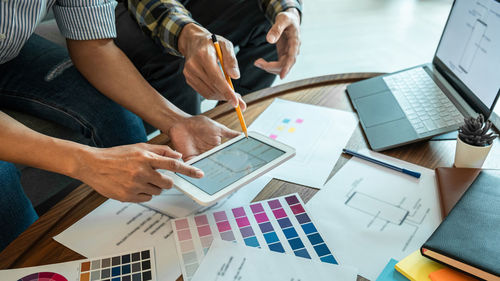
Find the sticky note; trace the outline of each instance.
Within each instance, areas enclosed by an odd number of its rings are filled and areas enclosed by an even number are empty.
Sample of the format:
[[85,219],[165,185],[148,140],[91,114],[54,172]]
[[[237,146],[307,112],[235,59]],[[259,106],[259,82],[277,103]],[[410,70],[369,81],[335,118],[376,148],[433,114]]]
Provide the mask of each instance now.
[[398,262],[397,260],[393,259],[391,259],[385,267],[382,272],[377,278],[376,281],[408,281],[408,279],[400,273],[396,271],[395,266]]
[[396,264],[395,268],[399,272],[412,281],[431,281],[429,274],[440,269],[445,268],[445,266],[431,260],[421,255],[420,251],[417,250]]
[[474,278],[458,271],[454,270],[450,268],[445,268],[438,270],[429,274],[429,278],[433,281],[446,281],[450,280],[457,281],[474,281],[478,280]]

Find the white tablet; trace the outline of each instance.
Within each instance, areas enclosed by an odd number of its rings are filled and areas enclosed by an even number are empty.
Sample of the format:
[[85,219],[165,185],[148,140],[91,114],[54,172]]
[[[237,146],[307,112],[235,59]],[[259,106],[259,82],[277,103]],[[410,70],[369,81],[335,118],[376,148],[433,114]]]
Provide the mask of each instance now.
[[282,143],[262,135],[255,132],[249,132],[248,139],[243,135],[232,139],[192,159],[186,163],[198,168],[204,172],[204,177],[199,179],[189,177],[184,175],[162,170],[174,179],[174,186],[186,194],[198,203],[205,206],[209,206],[277,166],[291,158],[295,155],[295,149]]

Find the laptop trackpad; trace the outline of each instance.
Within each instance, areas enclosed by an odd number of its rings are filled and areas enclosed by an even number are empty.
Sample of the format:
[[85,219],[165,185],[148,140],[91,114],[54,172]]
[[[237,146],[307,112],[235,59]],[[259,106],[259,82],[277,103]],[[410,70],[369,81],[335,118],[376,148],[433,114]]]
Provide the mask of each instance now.
[[395,98],[390,91],[384,91],[372,95],[361,98],[354,100],[357,106],[357,110],[360,117],[366,127],[371,127],[380,124],[403,118],[405,118],[405,114],[404,114]]

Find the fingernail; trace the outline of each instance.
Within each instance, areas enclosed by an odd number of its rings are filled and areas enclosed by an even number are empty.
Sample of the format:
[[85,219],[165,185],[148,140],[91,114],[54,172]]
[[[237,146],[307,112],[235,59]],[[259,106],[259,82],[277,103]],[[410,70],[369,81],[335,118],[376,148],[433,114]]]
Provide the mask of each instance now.
[[270,39],[271,43],[275,42],[276,38],[277,37],[271,34],[269,36],[269,41]]
[[204,175],[203,171],[199,170],[197,170],[195,174],[197,178],[198,177],[200,178],[203,177]]
[[240,73],[238,68],[234,68],[232,69],[234,76],[239,77],[240,77]]

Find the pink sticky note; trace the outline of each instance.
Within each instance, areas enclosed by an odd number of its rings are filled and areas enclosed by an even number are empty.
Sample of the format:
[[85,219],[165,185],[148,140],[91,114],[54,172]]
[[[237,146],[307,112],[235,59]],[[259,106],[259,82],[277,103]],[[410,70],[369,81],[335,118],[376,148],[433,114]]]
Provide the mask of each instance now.
[[297,118],[295,122],[301,124],[299,123],[303,123],[304,120],[299,118],[298,119]]
[[269,137],[272,139],[276,139],[277,137],[277,135],[273,134],[272,133]]

